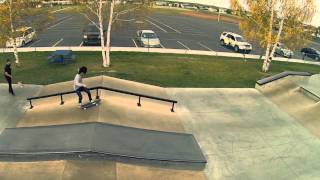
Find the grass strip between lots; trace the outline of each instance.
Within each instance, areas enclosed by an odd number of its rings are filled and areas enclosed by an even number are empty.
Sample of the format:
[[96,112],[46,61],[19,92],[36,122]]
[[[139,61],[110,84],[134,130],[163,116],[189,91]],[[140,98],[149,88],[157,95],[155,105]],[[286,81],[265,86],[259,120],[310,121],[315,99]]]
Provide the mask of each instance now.
[[[250,88],[254,87],[256,80],[285,71],[303,71],[313,73],[320,73],[320,66],[314,65],[285,62],[272,62],[271,69],[268,73],[261,72],[262,60],[249,60],[245,61],[241,58],[218,57],[208,56],[167,54],[147,53],[119,52],[113,52],[111,55],[111,67],[107,68],[102,67],[101,52],[76,52],[76,63],[70,64],[52,64],[48,63],[47,58],[49,52],[34,52],[30,53],[20,53],[21,63],[20,67],[13,66],[13,75],[15,83],[20,82],[27,84],[39,84],[43,85],[73,80],[79,66],[87,66],[89,70],[87,77],[103,75],[165,87],[191,87],[214,88]],[[3,69],[7,57],[14,61],[12,52],[5,54],[0,54],[0,64]],[[5,82],[5,78],[1,77],[0,82]]]

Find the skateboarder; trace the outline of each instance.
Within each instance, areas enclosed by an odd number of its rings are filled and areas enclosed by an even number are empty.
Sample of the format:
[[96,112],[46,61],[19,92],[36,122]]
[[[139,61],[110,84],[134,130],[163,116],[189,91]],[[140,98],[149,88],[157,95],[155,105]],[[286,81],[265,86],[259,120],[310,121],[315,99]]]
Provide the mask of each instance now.
[[9,93],[11,93],[14,97],[15,93],[13,92],[12,83],[12,75],[11,62],[8,58],[4,69],[4,75],[8,83],[9,89]]
[[91,103],[95,103],[94,102],[92,99],[90,91],[82,81],[82,75],[85,75],[87,73],[87,69],[84,65],[83,67],[79,68],[79,70],[74,79],[74,89],[76,92],[79,98],[78,104],[79,102],[79,106],[81,109],[82,103],[82,96],[81,92],[83,91],[87,93],[88,95],[89,100]]

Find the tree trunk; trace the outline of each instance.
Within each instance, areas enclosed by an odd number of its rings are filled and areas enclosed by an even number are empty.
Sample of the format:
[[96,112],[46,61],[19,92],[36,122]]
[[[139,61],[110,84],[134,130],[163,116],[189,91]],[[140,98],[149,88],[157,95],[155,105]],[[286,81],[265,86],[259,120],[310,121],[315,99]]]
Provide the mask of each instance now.
[[103,14],[102,14],[103,12],[102,7],[103,9],[103,4],[102,0],[100,0],[99,5],[99,9],[98,13],[99,12],[98,16],[99,24],[100,35],[101,51],[102,55],[103,67],[107,67],[107,62],[106,51],[105,44],[103,22]]
[[114,2],[115,4],[114,0],[112,0],[110,6],[109,22],[108,23],[107,36],[106,51],[106,66],[109,67],[110,65],[110,36],[112,27],[113,17]]
[[103,19],[103,13],[102,15],[103,9],[102,11],[103,5],[102,0],[100,0],[99,3],[98,19],[99,21],[100,38],[101,47],[102,61],[102,66],[104,67],[108,67],[107,65],[106,50],[104,42],[104,36]]
[[20,63],[19,58],[18,51],[16,43],[16,39],[14,35],[15,34],[15,30],[13,25],[12,12],[12,0],[10,0],[9,9],[10,22],[12,35],[13,42],[13,46],[15,61],[16,64],[19,64]]
[[[284,18],[282,18],[280,24],[279,30],[277,35],[276,40],[272,49],[270,56],[273,57],[276,49],[276,44],[279,42],[283,27],[284,22]],[[266,63],[267,72],[269,69],[271,64],[271,60],[268,60],[267,65]]]
[[268,65],[269,63],[267,62],[271,61],[270,58],[270,49],[272,41],[273,22],[274,16],[274,10],[275,0],[272,0],[271,3],[271,14],[269,26],[269,30],[267,42],[267,46],[266,53],[262,69],[263,72],[267,72],[268,70],[269,65]]

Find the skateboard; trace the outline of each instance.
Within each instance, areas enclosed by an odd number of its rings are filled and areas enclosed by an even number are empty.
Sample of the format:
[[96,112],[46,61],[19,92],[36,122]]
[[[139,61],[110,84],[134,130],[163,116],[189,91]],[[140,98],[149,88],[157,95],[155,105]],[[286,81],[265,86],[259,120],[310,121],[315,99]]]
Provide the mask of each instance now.
[[97,106],[99,105],[101,100],[100,99],[96,99],[96,100],[93,101],[95,102],[90,102],[82,105],[81,108],[81,109],[85,110],[92,107]]

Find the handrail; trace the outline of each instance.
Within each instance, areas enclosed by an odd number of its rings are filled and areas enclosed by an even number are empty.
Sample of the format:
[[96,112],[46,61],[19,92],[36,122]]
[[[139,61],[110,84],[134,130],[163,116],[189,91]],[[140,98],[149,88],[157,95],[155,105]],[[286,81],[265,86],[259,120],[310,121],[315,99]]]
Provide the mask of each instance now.
[[[96,99],[100,99],[99,92],[99,90],[105,90],[120,93],[129,95],[136,96],[139,98],[138,101],[137,106],[141,107],[141,98],[146,98],[161,101],[172,103],[171,112],[174,112],[174,107],[176,103],[178,103],[177,101],[163,98],[156,97],[154,96],[146,95],[138,93],[131,92],[123,90],[106,87],[100,86],[96,86],[98,87],[87,88],[90,90],[96,90]],[[34,107],[32,103],[32,100],[36,100],[41,99],[58,96],[60,96],[60,105],[62,105],[64,104],[63,95],[72,94],[77,92],[75,91],[68,91],[64,92],[52,94],[40,96],[32,97],[27,98],[27,101],[29,101],[30,107],[31,110]]]

